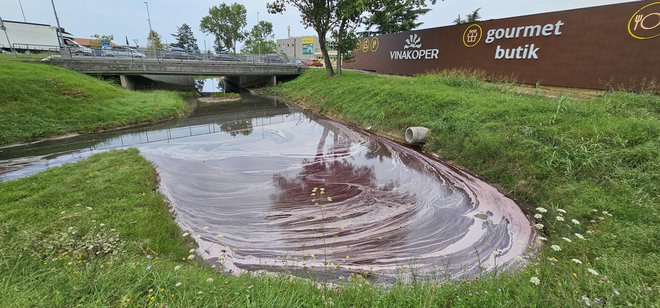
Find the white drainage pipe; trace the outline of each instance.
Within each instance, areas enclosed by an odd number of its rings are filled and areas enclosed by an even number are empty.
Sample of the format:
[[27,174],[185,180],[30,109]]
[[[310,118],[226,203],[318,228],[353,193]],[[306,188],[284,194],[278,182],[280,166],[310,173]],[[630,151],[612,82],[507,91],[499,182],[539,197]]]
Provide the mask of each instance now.
[[406,129],[405,134],[405,139],[407,143],[412,144],[421,144],[425,142],[429,129],[424,127],[410,127]]

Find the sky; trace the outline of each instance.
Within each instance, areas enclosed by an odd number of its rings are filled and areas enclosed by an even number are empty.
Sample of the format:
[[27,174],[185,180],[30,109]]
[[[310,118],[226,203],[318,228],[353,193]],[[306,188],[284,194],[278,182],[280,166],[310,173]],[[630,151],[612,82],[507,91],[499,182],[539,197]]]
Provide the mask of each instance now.
[[[305,29],[300,22],[299,12],[290,6],[284,14],[274,15],[267,13],[266,4],[269,0],[220,1],[202,0],[152,0],[148,3],[152,27],[167,43],[174,43],[174,38],[170,35],[176,32],[177,27],[185,23],[192,27],[200,49],[211,48],[213,36],[203,34],[199,28],[200,19],[207,15],[210,7],[224,2],[228,4],[235,2],[243,4],[247,10],[247,31],[260,20],[273,22],[275,38],[287,38],[289,26],[292,36],[316,35],[313,29]],[[95,34],[114,35],[116,43],[123,44],[127,38],[132,46],[137,39],[140,46],[146,45],[149,28],[146,5],[143,0],[54,0],[61,26],[76,37],[88,38]],[[518,16],[547,12],[635,1],[591,0],[498,0],[478,0],[472,1],[446,0],[430,7],[432,10],[419,20],[424,23],[419,28],[429,28],[450,25],[459,13],[462,17],[478,8],[483,20]],[[26,20],[30,22],[56,25],[51,0],[0,0],[0,17],[6,20],[23,21],[23,17],[19,3],[22,5]]]

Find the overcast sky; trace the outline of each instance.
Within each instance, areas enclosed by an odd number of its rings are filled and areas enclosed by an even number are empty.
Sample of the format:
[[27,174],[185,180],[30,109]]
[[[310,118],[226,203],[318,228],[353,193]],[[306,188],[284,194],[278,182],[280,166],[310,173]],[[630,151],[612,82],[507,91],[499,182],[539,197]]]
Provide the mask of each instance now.
[[[123,45],[127,36],[132,46],[134,39],[138,39],[140,45],[146,44],[148,31],[147,12],[144,0],[54,0],[61,26],[78,37],[89,37],[94,34],[113,34],[116,42]],[[153,28],[170,44],[174,41],[170,34],[176,32],[177,26],[186,23],[192,27],[200,47],[204,50],[204,40],[210,49],[213,37],[205,35],[199,30],[199,23],[202,17],[208,14],[209,7],[222,3],[239,2],[246,6],[248,14],[248,29],[259,20],[267,20],[274,24],[275,38],[287,38],[287,28],[291,27],[291,36],[315,35],[313,30],[304,28],[300,22],[299,11],[289,7],[284,15],[267,15],[266,6],[267,0],[223,1],[197,0],[152,0],[148,3]],[[590,0],[551,0],[541,1],[519,0],[478,0],[472,1],[446,0],[431,7],[431,11],[421,18],[423,25],[419,28],[428,28],[449,25],[459,13],[463,16],[478,8],[483,19],[491,19],[515,16],[634,1]],[[18,1],[22,3],[26,21],[56,25],[50,0],[0,0],[0,17],[7,20],[24,21]]]

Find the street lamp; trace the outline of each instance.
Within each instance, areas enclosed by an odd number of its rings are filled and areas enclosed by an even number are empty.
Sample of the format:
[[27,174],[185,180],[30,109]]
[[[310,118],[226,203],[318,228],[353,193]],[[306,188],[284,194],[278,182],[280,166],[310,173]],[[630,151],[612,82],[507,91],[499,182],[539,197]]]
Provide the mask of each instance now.
[[259,12],[257,12],[257,30],[259,34],[259,41],[257,42],[258,46],[258,54],[261,55],[261,48],[262,34],[259,28]]
[[153,32],[151,24],[150,14],[149,9],[148,2],[144,1],[144,3],[146,6],[147,13],[148,15],[148,19],[147,19],[149,26],[149,31],[148,40],[151,45],[155,55],[155,48],[153,40]]
[[26,19],[23,8],[21,1],[22,0],[18,0],[19,4],[22,14],[24,21],[25,22],[27,22]]
[[54,1],[55,0],[51,0],[51,2],[56,20],[57,26],[57,31],[59,47],[62,47],[63,45],[61,30],[61,29],[58,17],[55,6]]

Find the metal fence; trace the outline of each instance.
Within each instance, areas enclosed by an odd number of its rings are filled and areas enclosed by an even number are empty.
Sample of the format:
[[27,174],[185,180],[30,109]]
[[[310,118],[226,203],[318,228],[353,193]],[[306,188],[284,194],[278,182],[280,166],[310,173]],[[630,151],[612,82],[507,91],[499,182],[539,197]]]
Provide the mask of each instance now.
[[108,48],[94,48],[71,46],[62,47],[54,45],[45,45],[14,43],[12,51],[3,51],[13,53],[18,57],[23,59],[40,60],[46,57],[51,56],[73,59],[102,58],[111,59],[118,59],[136,61],[151,61],[190,62],[221,63],[244,63],[276,65],[287,65],[294,64],[303,65],[302,61],[289,60],[282,56],[278,55],[220,54],[213,53],[209,51],[205,52],[201,52],[189,53],[171,49],[149,49],[128,47],[124,46]]

